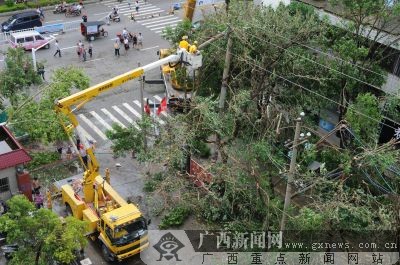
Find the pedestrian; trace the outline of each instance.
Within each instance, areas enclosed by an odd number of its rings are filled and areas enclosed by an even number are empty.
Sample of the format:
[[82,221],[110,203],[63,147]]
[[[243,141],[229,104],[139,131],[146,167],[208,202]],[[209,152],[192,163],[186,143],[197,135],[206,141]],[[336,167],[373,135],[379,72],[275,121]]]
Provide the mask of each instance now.
[[88,158],[87,157],[87,153],[83,145],[82,144],[77,148],[79,148],[79,152],[85,167],[87,167]]
[[140,48],[143,48],[143,36],[139,31],[139,34],[137,38],[138,43],[137,47],[138,51]]
[[55,41],[56,53],[54,55],[55,57],[58,53],[60,58],[61,56],[62,58],[61,54],[61,51],[59,45],[58,40]]
[[137,14],[139,11],[139,1],[135,1],[135,7]]
[[38,177],[34,177],[32,183],[32,193],[35,194],[37,193],[35,192],[39,192],[41,187],[39,182]]
[[44,66],[41,62],[40,64],[39,62],[37,70],[37,74],[42,77],[42,78],[45,82],[45,78],[44,73],[45,73]]
[[81,49],[80,40],[76,45],[76,52],[78,55],[79,60],[81,57]]
[[148,97],[146,100],[146,105],[145,103],[144,109],[145,113],[150,116],[151,114],[150,106]]
[[114,44],[115,53],[116,54],[114,55],[119,57],[120,56],[120,52],[119,51],[120,47],[117,39]]
[[34,194],[34,202],[37,209],[39,209],[43,207],[44,199],[42,194],[38,191]]
[[70,144],[67,148],[66,155],[67,160],[70,160],[72,157],[72,147]]
[[134,13],[132,11],[131,16],[130,18],[132,18],[130,19],[136,22],[136,20],[134,16]]
[[123,38],[127,38],[128,36],[128,32],[126,28],[127,27],[125,27],[122,32],[122,34]]
[[92,57],[93,49],[93,45],[91,40],[89,43],[89,45],[88,52],[90,56],[91,59]]
[[86,61],[87,57],[85,56],[87,56],[85,47],[83,45],[81,49],[82,57],[83,61]]
[[137,48],[137,37],[136,33],[134,33],[132,39],[133,44],[133,48]]
[[45,18],[44,15],[43,9],[39,6],[38,5],[36,12],[39,14],[40,18],[44,19]]
[[129,48],[129,42],[128,38],[124,38],[124,43],[125,53],[126,55]]
[[129,8],[130,10],[131,8],[132,0],[127,0],[127,1]]

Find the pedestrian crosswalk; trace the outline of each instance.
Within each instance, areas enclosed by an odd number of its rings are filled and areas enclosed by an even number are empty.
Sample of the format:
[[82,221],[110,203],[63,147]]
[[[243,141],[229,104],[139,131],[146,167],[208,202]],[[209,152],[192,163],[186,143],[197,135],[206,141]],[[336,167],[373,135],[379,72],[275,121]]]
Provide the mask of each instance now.
[[[131,125],[140,130],[140,128],[136,122],[142,118],[141,112],[142,112],[141,102],[138,100],[132,100],[134,101],[124,102],[120,104],[111,106],[107,108],[102,108],[99,110],[93,110],[83,114],[83,113],[77,115],[81,129],[80,129],[87,139],[100,143],[107,141],[106,130],[112,130],[112,125],[116,123],[122,127],[126,128]],[[154,95],[149,102],[152,112],[152,116],[156,124],[160,126],[165,124],[166,120],[170,115],[163,111],[160,116],[155,115],[157,108],[152,107],[161,102],[163,95]]]
[[132,13],[136,21],[136,22],[144,26],[154,32],[154,33],[162,35],[163,30],[168,27],[174,28],[183,20],[173,14],[169,14],[164,10],[152,4],[148,3],[143,0],[139,1],[139,12],[136,12],[134,2],[133,0],[131,5],[128,1],[124,0],[121,2],[113,0],[106,0],[101,2],[111,9],[114,7],[118,7],[120,15],[123,15],[130,18]]

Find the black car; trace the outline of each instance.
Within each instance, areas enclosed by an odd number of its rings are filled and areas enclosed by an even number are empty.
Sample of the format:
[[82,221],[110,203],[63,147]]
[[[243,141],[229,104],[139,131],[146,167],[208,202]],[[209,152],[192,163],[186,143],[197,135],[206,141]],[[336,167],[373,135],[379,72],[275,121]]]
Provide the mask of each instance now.
[[28,12],[19,13],[12,16],[6,21],[1,24],[1,30],[4,32],[19,30],[33,28],[42,26],[42,22],[40,18],[40,15],[35,11],[26,11]]

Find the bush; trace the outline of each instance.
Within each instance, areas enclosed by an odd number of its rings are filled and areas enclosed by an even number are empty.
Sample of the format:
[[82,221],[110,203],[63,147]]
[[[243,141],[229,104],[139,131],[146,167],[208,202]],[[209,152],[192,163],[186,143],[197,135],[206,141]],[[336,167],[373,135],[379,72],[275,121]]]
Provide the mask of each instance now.
[[143,190],[146,192],[151,192],[155,191],[159,183],[164,180],[165,177],[163,172],[158,172],[154,174],[151,179],[147,180],[144,184],[144,186]]
[[16,3],[12,0],[5,0],[4,2],[7,7],[11,7]]
[[28,169],[32,170],[42,165],[48,164],[58,160],[60,159],[59,153],[55,152],[40,152],[36,153],[30,153],[30,155],[32,158],[32,159],[28,164]]
[[176,227],[182,225],[187,218],[190,214],[191,213],[189,208],[182,206],[177,206],[171,210],[168,214],[166,214],[159,225],[160,230],[161,229],[165,229],[171,227]]
[[195,153],[199,155],[202,158],[209,158],[211,154],[211,150],[209,146],[205,143],[199,140],[195,140],[193,143],[193,148]]
[[1,5],[0,8],[0,13],[9,12],[13,11],[26,9],[26,6],[23,4],[15,4],[11,6]]

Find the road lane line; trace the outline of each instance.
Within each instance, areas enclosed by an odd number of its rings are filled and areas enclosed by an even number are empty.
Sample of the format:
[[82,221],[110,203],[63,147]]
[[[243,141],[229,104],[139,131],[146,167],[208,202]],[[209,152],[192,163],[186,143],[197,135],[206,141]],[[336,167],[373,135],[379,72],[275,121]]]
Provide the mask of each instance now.
[[104,58],[96,58],[98,59],[94,59],[85,61],[86,62],[90,62],[106,59]]
[[140,129],[140,127],[124,112],[119,108],[116,106],[112,106],[113,109],[118,113],[126,120],[131,124],[133,124],[139,131]]
[[84,115],[83,114],[79,114],[79,117],[92,129],[104,140],[108,139],[107,138],[105,134],[104,136],[104,133],[95,125]]
[[105,121],[103,118],[94,111],[90,111],[90,114],[92,114],[92,116],[98,120],[107,130],[113,130],[111,126],[106,122]]
[[155,18],[147,19],[146,22],[154,21],[159,20],[161,20],[165,18],[172,17],[176,17],[173,15],[166,15],[168,16],[163,16]]
[[142,118],[141,114],[140,114],[133,108],[127,103],[123,103],[123,106],[126,108],[133,114],[140,119]]
[[178,25],[176,24],[169,24],[171,25],[166,25],[162,27],[155,28],[151,28],[149,29],[153,31],[157,30],[164,29],[168,27],[174,28]]
[[103,108],[101,109],[103,113],[107,115],[112,121],[116,123],[123,128],[126,128],[126,126],[121,122],[111,113],[107,110],[107,109]]
[[148,28],[152,30],[155,29],[157,29],[153,27],[163,26],[166,27],[166,26],[170,26],[172,24],[177,25],[177,23],[181,21],[180,18],[179,20],[175,20],[166,22],[164,23],[153,25],[145,26]]
[[160,46],[154,46],[152,47],[147,48],[143,49],[140,49],[140,51],[142,51],[152,49],[158,48]]
[[60,50],[64,50],[68,49],[77,48],[77,46],[72,46],[68,47],[60,48]]
[[169,17],[171,18],[164,19],[160,21],[155,21],[151,22],[141,23],[141,25],[146,25],[144,26],[149,25],[156,23],[168,21],[173,20],[180,19],[176,17]]

